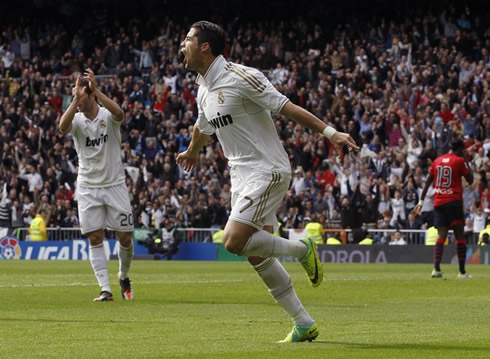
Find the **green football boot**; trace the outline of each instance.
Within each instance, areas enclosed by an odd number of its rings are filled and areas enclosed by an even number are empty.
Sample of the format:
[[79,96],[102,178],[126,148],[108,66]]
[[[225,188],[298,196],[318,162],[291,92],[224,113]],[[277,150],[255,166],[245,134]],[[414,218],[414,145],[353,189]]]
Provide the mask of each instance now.
[[314,340],[318,337],[319,333],[316,322],[308,328],[299,327],[295,325],[290,333],[285,338],[277,343],[288,343],[303,342],[308,341],[310,342]]
[[308,279],[310,283],[313,287],[318,287],[321,283],[323,279],[323,268],[317,252],[317,247],[313,239],[309,238],[299,240],[307,246],[307,252],[304,257],[299,260],[305,270],[307,274]]

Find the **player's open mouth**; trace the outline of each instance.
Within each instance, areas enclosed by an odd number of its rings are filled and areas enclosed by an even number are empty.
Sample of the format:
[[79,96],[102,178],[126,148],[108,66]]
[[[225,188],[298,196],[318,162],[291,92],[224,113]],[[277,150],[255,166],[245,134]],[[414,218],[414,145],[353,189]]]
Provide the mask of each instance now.
[[181,49],[179,52],[179,56],[183,64],[186,65],[187,63],[187,59],[185,54]]

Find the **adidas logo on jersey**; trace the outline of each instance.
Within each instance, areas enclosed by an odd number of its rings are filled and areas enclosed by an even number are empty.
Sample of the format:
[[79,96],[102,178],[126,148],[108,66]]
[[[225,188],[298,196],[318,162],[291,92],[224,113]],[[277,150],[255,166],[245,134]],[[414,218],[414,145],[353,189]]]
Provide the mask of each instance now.
[[230,124],[233,124],[232,116],[230,115],[225,115],[221,116],[219,112],[217,112],[218,117],[214,118],[207,122],[216,129],[226,126]]
[[95,139],[91,139],[88,137],[86,137],[86,147],[95,147],[100,145],[108,141],[108,135],[106,134],[101,134],[101,136],[99,138]]

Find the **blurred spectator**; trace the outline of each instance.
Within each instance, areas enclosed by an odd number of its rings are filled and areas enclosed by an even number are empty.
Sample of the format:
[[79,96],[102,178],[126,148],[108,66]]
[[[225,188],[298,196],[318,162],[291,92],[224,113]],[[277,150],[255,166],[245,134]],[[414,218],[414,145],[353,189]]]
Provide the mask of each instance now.
[[35,166],[31,165],[29,165],[26,170],[21,171],[19,177],[28,181],[28,184],[29,192],[34,192],[37,186],[40,189],[43,185],[43,180],[41,176],[37,171]]
[[151,69],[153,65],[153,55],[149,45],[147,41],[143,41],[143,45],[141,50],[140,50],[133,48],[132,51],[139,57],[138,68],[144,73],[148,73]]
[[478,245],[482,246],[486,246],[490,245],[490,237],[488,233],[484,233],[480,239],[479,238]]
[[292,181],[292,185],[291,185],[294,190],[294,192],[297,196],[301,191],[305,191],[306,189],[304,174],[302,167],[297,167],[294,171],[294,176]]
[[63,185],[60,185],[57,192],[56,197],[59,200],[65,201],[66,200],[71,201],[73,198],[74,194],[72,190],[71,190],[67,184]]
[[[410,213],[409,213],[407,219],[404,224],[403,229],[412,230],[421,230],[422,228],[422,220],[420,216],[415,216],[414,214]],[[421,237],[420,233],[406,233],[405,236],[406,240],[411,244],[421,244],[421,241],[419,240]]]
[[33,218],[29,226],[29,230],[30,240],[33,241],[46,241],[47,239],[47,233],[45,220],[44,218],[45,212],[46,211],[42,210],[40,212],[36,214],[35,218]]
[[350,189],[349,181],[347,184],[349,191],[349,196],[341,196],[335,195],[335,199],[340,208],[341,226],[343,228],[348,228],[352,230],[353,237],[352,240],[354,243],[358,243],[362,238],[361,228],[362,226],[362,215],[361,211],[362,205],[362,195],[359,189],[359,185],[356,185],[355,192]]
[[473,222],[471,218],[470,217],[466,217],[465,221],[464,230],[464,237],[467,243],[473,243],[473,239],[475,238],[475,234],[473,231]]
[[485,229],[486,221],[486,216],[481,207],[480,206],[476,206],[476,208],[472,212],[470,217],[472,221],[473,225],[473,232],[478,234]]
[[12,225],[12,200],[14,200],[16,196],[15,189],[14,192],[9,195],[7,188],[7,183],[3,183],[2,188],[2,194],[0,202],[0,228],[10,228]]
[[75,216],[75,212],[72,208],[68,208],[66,212],[67,214],[65,218],[63,220],[61,224],[61,227],[66,228],[74,228],[79,226],[79,221],[76,215]]
[[34,203],[36,208],[38,212],[43,209],[45,213],[44,216],[45,221],[48,226],[51,221],[51,218],[55,211],[54,205],[49,202],[49,198],[48,195],[39,193],[39,189],[37,188],[34,193]]
[[375,194],[369,193],[365,196],[365,200],[363,204],[362,211],[362,220],[364,224],[368,227],[372,228],[376,228],[376,223],[379,217],[378,209],[380,196],[380,190],[378,185],[376,185],[375,190],[376,190]]
[[392,234],[390,240],[388,244],[391,245],[407,245],[407,242],[403,237],[400,231],[396,231],[396,232]]

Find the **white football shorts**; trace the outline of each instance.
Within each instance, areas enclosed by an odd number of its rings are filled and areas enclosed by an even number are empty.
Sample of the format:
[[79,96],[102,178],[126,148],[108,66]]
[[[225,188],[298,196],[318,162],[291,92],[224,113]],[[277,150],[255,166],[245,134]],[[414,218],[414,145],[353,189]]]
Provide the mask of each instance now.
[[268,172],[261,170],[240,167],[235,167],[230,170],[232,188],[231,204],[232,208],[229,219],[249,225],[260,230],[266,225],[270,225],[276,228],[277,224],[276,212],[282,202],[289,187],[291,176],[289,173]]
[[81,232],[84,234],[105,228],[121,232],[130,232],[134,230],[133,220],[133,216],[127,187],[124,183],[110,187],[94,188],[79,186],[77,190],[79,216]]

